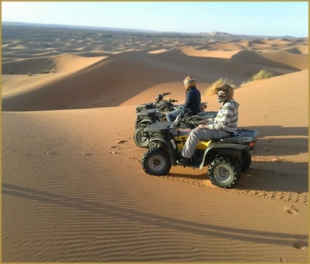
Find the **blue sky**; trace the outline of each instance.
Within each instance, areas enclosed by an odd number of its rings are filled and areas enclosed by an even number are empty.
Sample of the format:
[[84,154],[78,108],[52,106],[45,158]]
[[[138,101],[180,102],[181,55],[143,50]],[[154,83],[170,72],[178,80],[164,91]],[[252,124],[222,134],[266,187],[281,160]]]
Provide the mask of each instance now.
[[55,24],[108,27],[162,31],[168,31],[194,33],[220,31],[235,34],[243,34],[273,36],[283,36],[288,35],[296,37],[308,37],[308,1],[296,2],[177,2],[72,2],[2,2],[2,21],[8,21]]

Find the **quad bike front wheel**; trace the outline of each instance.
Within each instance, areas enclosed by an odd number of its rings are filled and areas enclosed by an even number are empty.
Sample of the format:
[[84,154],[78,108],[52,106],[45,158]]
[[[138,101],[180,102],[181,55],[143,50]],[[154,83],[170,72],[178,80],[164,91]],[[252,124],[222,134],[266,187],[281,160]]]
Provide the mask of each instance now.
[[140,127],[136,129],[133,136],[133,139],[136,145],[141,148],[147,148],[149,144],[149,138],[143,136],[144,127]]
[[232,188],[237,184],[240,179],[241,175],[241,172],[239,164],[234,163],[231,161],[226,157],[217,157],[219,158],[214,159],[209,166],[208,173],[208,175],[213,185],[215,185],[222,188]]
[[157,176],[162,175],[166,175],[168,174],[170,170],[172,165],[170,159],[169,154],[166,150],[160,149],[149,149],[144,155],[141,162],[143,170],[148,174]]

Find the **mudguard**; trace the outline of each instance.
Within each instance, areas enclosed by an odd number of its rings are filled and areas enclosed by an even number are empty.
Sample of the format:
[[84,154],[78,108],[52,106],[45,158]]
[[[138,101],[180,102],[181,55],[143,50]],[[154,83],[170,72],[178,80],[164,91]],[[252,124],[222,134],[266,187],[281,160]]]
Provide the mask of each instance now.
[[200,169],[204,166],[205,160],[206,157],[209,151],[216,149],[221,154],[227,155],[230,156],[230,155],[235,156],[239,154],[244,150],[248,150],[250,148],[246,145],[230,144],[231,143],[219,144],[215,142],[214,143],[210,143],[206,150],[204,152],[202,160],[200,165],[199,168]]
[[139,122],[138,123],[138,127],[143,127],[144,126],[145,127],[153,123],[154,122],[150,119],[144,119]]
[[[177,165],[176,161],[178,152],[178,149],[176,144],[173,139],[170,140],[158,137],[153,137],[155,138],[151,138],[149,144],[149,149],[158,147],[158,145],[164,144],[168,150],[168,151],[172,165],[175,166]],[[172,142],[173,140],[173,144]]]

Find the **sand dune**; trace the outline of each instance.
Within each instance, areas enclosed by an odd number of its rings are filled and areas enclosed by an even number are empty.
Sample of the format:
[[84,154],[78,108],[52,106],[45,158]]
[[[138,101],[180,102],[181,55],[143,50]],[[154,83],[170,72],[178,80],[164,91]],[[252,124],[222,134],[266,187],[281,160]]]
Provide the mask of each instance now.
[[[232,60],[245,63],[252,63],[256,64],[261,65],[266,68],[271,68],[295,71],[299,69],[291,66],[290,65],[292,62],[289,60],[287,60],[289,64],[281,63],[277,61],[279,60],[269,59],[274,57],[277,59],[280,55],[272,56],[272,54],[267,55],[263,56],[254,51],[241,51],[232,56]],[[304,60],[299,64],[303,64]],[[304,56],[303,57],[304,59],[308,59]],[[297,58],[293,60],[296,62]],[[294,58],[298,55],[295,55]],[[282,61],[285,62],[285,60]]]
[[270,60],[296,68],[301,70],[304,69],[308,69],[309,65],[309,61],[308,57],[303,54],[296,54],[288,52],[288,50],[283,50],[285,51],[267,51],[260,54],[262,56]]
[[[308,115],[309,81],[307,40],[263,39],[223,42],[184,38],[161,38],[99,35],[82,32],[73,37],[70,32],[58,36],[45,34],[45,39],[29,39],[29,35],[18,35],[20,39],[11,40],[3,39],[2,87],[3,156],[2,191],[2,261],[7,262],[136,262],[140,261],[215,262],[308,262],[308,225],[309,221],[308,194]],[[173,167],[167,176],[153,177],[143,173],[140,162],[145,150],[134,145],[133,138],[136,105],[153,101],[160,92],[171,92],[170,97],[185,102],[182,81],[188,74],[197,78],[197,85],[210,111],[217,111],[220,106],[215,96],[206,96],[206,91],[212,83],[220,78],[227,78],[236,84],[235,98],[239,103],[239,127],[258,129],[259,139],[253,155],[251,167],[242,177],[236,188],[228,190],[215,187],[206,176],[206,169],[194,170],[189,168]],[[274,76],[265,80],[249,81],[262,68],[273,72]]]
[[[202,90],[219,78],[226,77],[239,85],[263,69],[268,69],[276,76],[306,68],[306,55],[290,54],[283,56],[287,52],[267,53],[263,56],[254,51],[238,51],[229,58],[208,57],[208,51],[198,51],[190,47],[183,47],[159,53],[153,53],[133,51],[102,57],[84,57],[73,55],[63,55],[47,58],[26,59],[21,61],[3,63],[3,74],[13,73],[22,74],[31,71],[35,73],[42,71],[49,74],[45,85],[41,82],[33,82],[33,87],[29,87],[31,82],[26,82],[29,93],[23,89],[19,89],[17,94],[15,89],[10,93],[11,88],[19,81],[10,76],[10,82],[3,83],[3,109],[12,111],[45,110],[110,106],[116,106],[121,104],[140,93],[159,85],[166,85],[171,82],[176,83],[170,89],[176,91],[180,79],[188,74],[195,75],[200,81]],[[54,72],[62,72],[71,72],[70,78],[60,78]],[[131,89],[133,76],[139,80],[135,84],[135,89]],[[53,81],[51,74],[55,77]],[[185,66],[180,68],[180,64]],[[121,80],[118,78],[122,75]]]
[[34,58],[21,60],[13,62],[4,62],[2,65],[2,73],[5,74],[38,74],[43,73],[71,71],[76,71],[87,67],[103,59],[103,58],[99,57],[91,58],[87,57],[83,57],[69,54],[63,54],[61,55],[42,58]]

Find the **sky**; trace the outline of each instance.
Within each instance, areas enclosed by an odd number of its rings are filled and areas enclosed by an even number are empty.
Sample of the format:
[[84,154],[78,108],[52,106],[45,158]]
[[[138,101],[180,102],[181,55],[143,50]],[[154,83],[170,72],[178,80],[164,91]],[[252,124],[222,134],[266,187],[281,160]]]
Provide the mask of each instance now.
[[133,2],[129,1],[115,2],[76,2],[72,1],[62,2],[26,2],[2,2],[2,21],[7,21],[64,25],[108,27],[119,28],[149,30],[169,32],[195,33],[219,31],[234,34],[260,35],[263,36],[281,36],[308,37],[309,28],[308,1],[292,2],[215,2],[200,1],[196,2],[188,1],[184,2],[152,2],[148,1],[144,2]]

